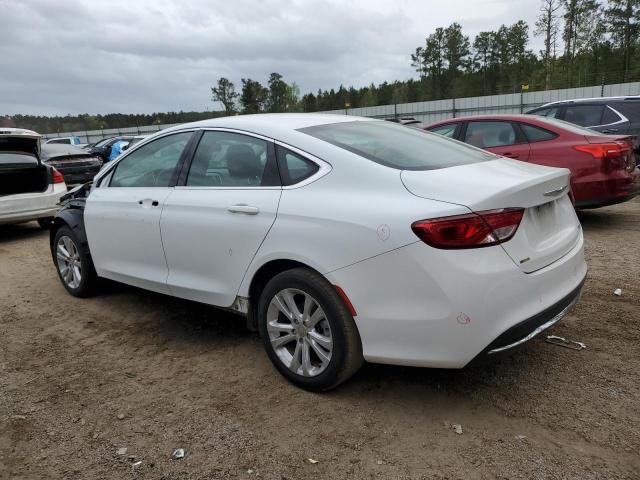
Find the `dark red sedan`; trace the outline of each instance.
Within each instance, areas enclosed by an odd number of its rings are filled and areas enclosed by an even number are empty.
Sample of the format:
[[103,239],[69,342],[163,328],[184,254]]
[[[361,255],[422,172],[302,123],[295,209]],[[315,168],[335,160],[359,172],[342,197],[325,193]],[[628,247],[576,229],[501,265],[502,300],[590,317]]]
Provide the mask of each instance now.
[[636,167],[634,148],[635,137],[625,135],[606,135],[556,119],[526,115],[484,115],[450,119],[425,126],[424,130],[450,137],[506,157],[543,165],[568,168],[572,174],[571,186],[577,208],[595,208],[627,201],[640,193],[640,172]]

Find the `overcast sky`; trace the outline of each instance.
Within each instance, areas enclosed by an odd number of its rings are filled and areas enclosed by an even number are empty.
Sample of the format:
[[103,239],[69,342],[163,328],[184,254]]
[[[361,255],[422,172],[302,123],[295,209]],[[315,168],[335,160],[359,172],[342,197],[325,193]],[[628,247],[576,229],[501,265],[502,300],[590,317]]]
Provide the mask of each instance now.
[[[479,31],[490,30],[524,19],[532,29],[539,7],[539,0],[333,0],[38,0],[0,0],[0,114],[147,113],[157,111],[219,110],[221,106],[210,101],[210,88],[221,75],[230,78],[240,91],[240,78],[252,78],[265,84],[270,72],[280,72],[287,82],[296,82],[302,93],[351,85],[359,86],[414,77],[415,73],[410,66],[410,55],[435,28],[457,21],[471,38]],[[541,42],[531,34],[532,46],[537,51]]]

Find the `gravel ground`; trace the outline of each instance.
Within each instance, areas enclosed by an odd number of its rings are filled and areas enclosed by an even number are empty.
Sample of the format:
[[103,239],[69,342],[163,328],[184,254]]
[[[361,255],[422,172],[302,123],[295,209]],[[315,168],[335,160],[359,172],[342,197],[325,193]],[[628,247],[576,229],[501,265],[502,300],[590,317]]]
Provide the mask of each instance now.
[[[632,202],[581,214],[586,240],[589,273],[582,301],[552,332],[588,344],[588,349],[580,352],[557,347],[535,338],[525,349],[482,366],[453,371],[366,365],[356,377],[331,394],[309,394],[288,384],[271,366],[255,335],[247,331],[239,318],[212,308],[113,284],[99,297],[82,300],[67,295],[56,276],[48,251],[48,236],[33,224],[0,228],[0,479],[55,478],[100,479],[110,478],[191,479],[238,478],[287,479],[319,478],[544,479],[640,479],[640,260],[640,198]],[[172,450],[179,447],[186,451],[183,460],[172,460]],[[622,297],[612,295],[615,288],[623,288]],[[455,424],[462,425],[462,434],[455,433]]]

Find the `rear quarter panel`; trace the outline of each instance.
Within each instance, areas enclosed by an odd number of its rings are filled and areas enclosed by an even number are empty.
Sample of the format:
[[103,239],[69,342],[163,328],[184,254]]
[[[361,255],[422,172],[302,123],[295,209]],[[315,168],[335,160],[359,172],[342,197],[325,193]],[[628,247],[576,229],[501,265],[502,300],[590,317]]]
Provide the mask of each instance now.
[[299,261],[324,274],[418,241],[410,226],[413,222],[421,219],[468,213],[468,209],[459,205],[418,198],[407,191],[401,182],[400,171],[379,165],[345,151],[341,150],[334,155],[347,157],[345,163],[334,157],[334,169],[324,177],[308,185],[298,188],[284,188],[275,222],[246,273],[238,295],[247,296],[250,283],[256,271],[269,261],[283,259]]

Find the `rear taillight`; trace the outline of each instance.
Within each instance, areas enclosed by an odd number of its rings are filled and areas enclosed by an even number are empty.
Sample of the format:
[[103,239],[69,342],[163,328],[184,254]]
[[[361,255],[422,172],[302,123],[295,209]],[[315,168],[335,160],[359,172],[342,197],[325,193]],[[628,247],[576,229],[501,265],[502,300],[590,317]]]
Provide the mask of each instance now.
[[602,165],[605,171],[610,171],[618,169],[629,169],[634,162],[633,155],[632,146],[625,142],[610,142],[612,143],[594,144],[586,144],[572,146],[575,150],[592,155],[594,158],[604,161]]
[[491,210],[468,214],[424,220],[414,222],[411,227],[414,233],[423,241],[433,247],[443,249],[461,249],[485,247],[499,244],[510,240],[515,234],[524,214],[524,208],[508,208],[507,209]]
[[56,184],[64,183],[64,178],[62,174],[57,170],[54,167],[53,169],[52,177],[53,179],[53,183]]

